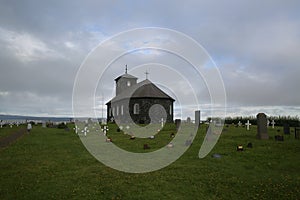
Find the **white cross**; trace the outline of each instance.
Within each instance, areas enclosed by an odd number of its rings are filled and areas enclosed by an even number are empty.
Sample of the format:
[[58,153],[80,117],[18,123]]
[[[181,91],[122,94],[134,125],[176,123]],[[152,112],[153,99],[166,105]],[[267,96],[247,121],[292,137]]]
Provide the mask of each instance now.
[[126,128],[127,129],[129,129],[131,127],[127,125]]
[[274,129],[275,121],[273,119],[271,123],[272,125],[273,130]]
[[250,124],[248,119],[247,122],[245,125],[247,126],[247,130],[249,130],[251,123]]
[[84,133],[85,137],[88,132],[89,132],[88,127],[86,127],[81,131]]
[[79,126],[76,126],[73,128],[76,134],[78,134],[78,131],[81,130],[77,127]]
[[161,118],[161,125],[162,129],[164,126],[164,120],[165,119]]
[[269,127],[270,122],[271,121],[267,120],[267,127]]
[[108,127],[109,126],[105,126],[102,128],[102,132],[103,130],[105,137],[108,130],[109,130]]
[[19,126],[19,122],[16,122],[17,128]]
[[10,123],[9,125],[11,129],[13,125],[13,124],[14,123]]
[[121,129],[119,130],[123,130],[123,126],[118,127]]
[[239,120],[238,125],[239,126],[243,125],[242,124]]

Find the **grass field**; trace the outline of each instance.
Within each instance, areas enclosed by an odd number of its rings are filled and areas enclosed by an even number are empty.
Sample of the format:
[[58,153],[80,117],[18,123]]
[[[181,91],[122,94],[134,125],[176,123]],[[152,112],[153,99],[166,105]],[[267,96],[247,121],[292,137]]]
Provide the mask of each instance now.
[[[269,128],[270,140],[256,140],[256,127],[252,126],[249,132],[245,128],[232,126],[226,127],[217,144],[209,155],[203,159],[198,159],[198,153],[204,136],[205,126],[201,127],[193,144],[183,156],[167,167],[154,172],[142,174],[131,174],[117,171],[105,166],[90,155],[82,144],[78,136],[72,131],[66,131],[62,129],[50,128],[43,128],[35,125],[31,133],[27,134],[7,148],[0,150],[0,199],[173,199],[300,199],[300,140],[295,140],[293,134],[284,136],[285,142],[274,142],[274,136],[279,128],[283,132],[281,127]],[[116,127],[110,126],[110,135],[115,143],[122,148],[138,152],[143,152],[144,140],[154,149],[167,144],[170,139],[169,135],[173,131],[171,125],[153,140],[147,139],[128,140],[128,136],[116,132]],[[235,147],[241,143],[246,149],[242,152],[237,152]],[[0,129],[0,135],[6,135],[9,128]],[[247,142],[252,142],[254,148],[250,149],[246,148]],[[213,153],[221,154],[222,158],[212,158]]]

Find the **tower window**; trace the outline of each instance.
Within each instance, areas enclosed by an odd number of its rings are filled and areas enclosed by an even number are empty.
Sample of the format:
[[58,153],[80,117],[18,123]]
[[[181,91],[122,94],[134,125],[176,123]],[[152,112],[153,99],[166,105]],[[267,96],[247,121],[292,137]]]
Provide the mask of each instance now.
[[170,105],[169,114],[172,115],[172,105]]
[[139,114],[139,104],[135,103],[137,104],[134,104],[133,113],[135,114]]
[[131,86],[131,82],[129,81],[127,81],[127,86],[130,87]]
[[121,115],[125,114],[124,113],[124,108],[122,104],[121,106]]
[[118,117],[119,113],[119,106],[117,106],[116,116],[117,115]]

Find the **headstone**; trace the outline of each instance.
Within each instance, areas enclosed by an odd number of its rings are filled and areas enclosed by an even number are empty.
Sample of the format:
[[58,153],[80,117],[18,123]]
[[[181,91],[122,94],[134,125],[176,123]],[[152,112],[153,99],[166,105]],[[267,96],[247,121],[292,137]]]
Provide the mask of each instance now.
[[191,122],[191,118],[189,117],[188,116],[186,121],[189,125]]
[[298,139],[299,141],[300,137],[300,127],[295,127],[295,131],[294,129],[295,135],[295,139]]
[[275,141],[284,141],[284,136],[279,135],[275,135]]
[[284,133],[285,134],[290,134],[290,130],[289,123],[288,125],[287,123],[283,125]]
[[276,124],[274,120],[273,119],[271,123],[272,125],[273,130],[275,125]]
[[181,124],[181,120],[179,119],[175,119],[176,131],[178,131],[180,127]]
[[267,129],[269,126],[270,122],[271,121],[267,120]]
[[200,123],[200,118],[201,120],[200,115],[200,110],[196,110],[195,113],[195,123],[196,127],[199,127]]
[[28,123],[27,125],[27,129],[28,133],[31,131],[32,127],[31,123]]
[[251,129],[250,128],[250,125],[252,125],[249,121],[248,119],[246,124],[245,122],[246,127],[247,125],[247,130]]
[[135,138],[135,136],[133,135],[131,135],[130,140],[134,140]]
[[42,123],[42,128],[46,128],[46,122],[44,120]]
[[243,146],[242,145],[238,145],[237,147],[237,151],[243,151]]
[[247,148],[253,148],[253,145],[250,141],[247,145]]
[[14,123],[9,123],[10,128],[12,128],[13,124]]
[[267,119],[265,114],[263,113],[258,113],[257,116],[257,138],[260,139],[269,139],[268,133],[267,130]]

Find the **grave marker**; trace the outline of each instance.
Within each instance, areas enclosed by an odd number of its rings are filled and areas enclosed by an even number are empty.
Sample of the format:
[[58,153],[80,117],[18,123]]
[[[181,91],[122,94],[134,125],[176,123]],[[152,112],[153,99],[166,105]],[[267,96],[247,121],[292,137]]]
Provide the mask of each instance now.
[[283,125],[284,133],[284,134],[289,135],[290,133],[290,128],[289,123],[288,125],[287,123]]
[[250,128],[250,125],[252,125],[249,121],[248,119],[246,124],[245,122],[246,127],[247,125],[247,130],[251,129]]
[[257,138],[260,139],[269,139],[268,133],[267,130],[267,119],[265,114],[263,113],[258,113],[257,116]]
[[196,127],[199,127],[201,121],[199,120],[201,119],[200,116],[200,110],[196,110],[195,113],[195,123]]
[[275,123],[276,124],[274,120],[273,119],[271,123],[272,125],[273,130],[274,128]]

